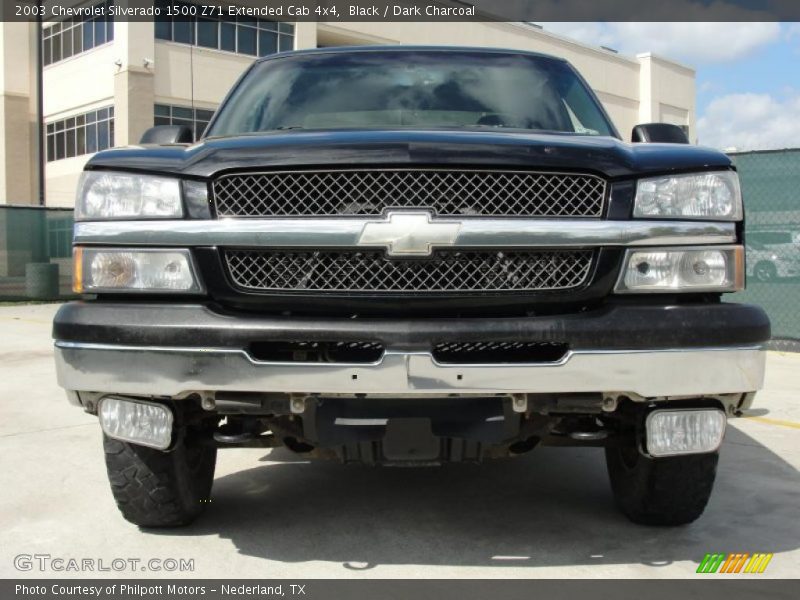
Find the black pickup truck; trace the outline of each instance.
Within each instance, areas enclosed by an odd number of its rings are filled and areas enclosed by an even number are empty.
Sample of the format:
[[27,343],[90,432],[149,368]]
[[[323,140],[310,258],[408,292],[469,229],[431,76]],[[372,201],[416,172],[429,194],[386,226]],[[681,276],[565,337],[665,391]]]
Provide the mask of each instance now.
[[200,514],[211,492],[218,447],[285,447],[296,453],[351,463],[425,465],[520,455],[540,445],[604,446],[613,493],[622,512],[638,523],[672,525],[690,522],[700,516],[710,496],[727,419],[747,408],[762,385],[769,320],[758,307],[722,302],[722,295],[744,286],[743,209],[737,173],[724,153],[690,145],[680,127],[650,123],[634,128],[632,143],[623,141],[587,84],[565,60],[526,52],[464,48],[376,47],[325,49],[280,54],[255,62],[233,88],[199,141],[183,127],[152,128],[138,146],[101,151],[88,162],[78,189],[74,243],[75,290],[83,299],[62,306],[53,323],[58,377],[72,402],[100,418],[111,489],[124,518],[145,527],[186,525]]

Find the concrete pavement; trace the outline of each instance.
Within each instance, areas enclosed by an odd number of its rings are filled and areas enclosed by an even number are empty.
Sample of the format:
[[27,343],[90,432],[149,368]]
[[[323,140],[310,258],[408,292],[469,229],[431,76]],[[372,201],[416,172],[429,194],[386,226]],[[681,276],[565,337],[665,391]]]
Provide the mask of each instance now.
[[[49,326],[57,305],[0,306],[0,457],[0,577],[118,576],[114,573],[19,572],[14,566],[15,555],[48,554],[52,557],[103,560],[106,566],[114,559],[194,559],[195,577],[321,578],[326,577],[432,578],[627,577],[692,577],[705,552],[775,552],[764,577],[798,577],[800,560],[800,355],[770,353],[766,389],[759,396],[749,417],[732,421],[723,448],[716,488],[705,516],[690,526],[668,530],[631,525],[613,506],[601,449],[540,448],[525,457],[481,464],[414,469],[370,468],[306,462],[283,450],[221,450],[212,499],[207,513],[194,527],[146,534],[119,517],[107,486],[98,422],[69,404],[55,382]],[[146,577],[173,576],[164,572],[143,572]]]

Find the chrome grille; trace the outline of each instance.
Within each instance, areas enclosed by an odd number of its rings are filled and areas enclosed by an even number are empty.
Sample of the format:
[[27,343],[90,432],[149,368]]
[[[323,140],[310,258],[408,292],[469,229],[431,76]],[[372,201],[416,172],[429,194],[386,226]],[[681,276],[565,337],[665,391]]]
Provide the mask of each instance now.
[[395,169],[391,170],[349,170],[272,172],[228,175],[217,179],[212,186],[217,216],[229,217],[379,215],[389,208],[426,208],[439,215],[555,217],[602,217],[606,195],[606,181],[593,175],[515,171]]
[[233,284],[240,289],[252,291],[333,292],[384,292],[389,293],[477,291],[535,291],[572,289],[582,285],[588,280],[593,254],[591,250],[549,251],[439,251],[425,259],[391,259],[380,251],[339,251],[227,250],[224,255]]

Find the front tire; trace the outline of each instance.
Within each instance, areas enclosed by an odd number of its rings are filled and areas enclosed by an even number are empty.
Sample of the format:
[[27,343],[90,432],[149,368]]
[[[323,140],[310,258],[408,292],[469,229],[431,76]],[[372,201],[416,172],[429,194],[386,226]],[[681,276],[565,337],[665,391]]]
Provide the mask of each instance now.
[[125,519],[141,527],[174,527],[189,525],[203,512],[208,503],[213,482],[217,450],[206,436],[199,432],[188,436],[185,429],[172,450],[166,452],[110,438],[104,435],[103,442],[108,476],[114,498],[119,509]]
[[611,485],[617,506],[633,522],[646,525],[673,526],[691,523],[703,513],[712,491],[719,457],[719,452],[703,454],[658,458],[651,458],[643,455],[634,447],[606,447],[606,459]]

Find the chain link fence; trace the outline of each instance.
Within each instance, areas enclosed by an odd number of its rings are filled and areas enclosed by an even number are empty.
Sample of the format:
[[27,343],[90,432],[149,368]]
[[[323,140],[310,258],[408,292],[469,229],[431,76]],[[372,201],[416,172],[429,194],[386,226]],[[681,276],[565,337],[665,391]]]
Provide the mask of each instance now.
[[800,349],[800,149],[735,153],[730,155],[739,170],[746,212],[745,234],[746,250],[747,290],[725,298],[733,302],[745,302],[761,305],[768,313],[772,322],[773,344],[775,348]]
[[[767,310],[771,319],[776,348],[800,349],[800,149],[777,151],[765,151],[730,154],[740,172],[746,210],[746,263],[748,286],[746,291],[725,297],[727,301],[759,304]],[[71,296],[71,240],[73,220],[71,210],[12,206],[0,206],[0,301],[41,300],[65,299]]]
[[71,297],[71,271],[73,210],[19,206],[0,206],[0,301],[49,300],[59,300]]

